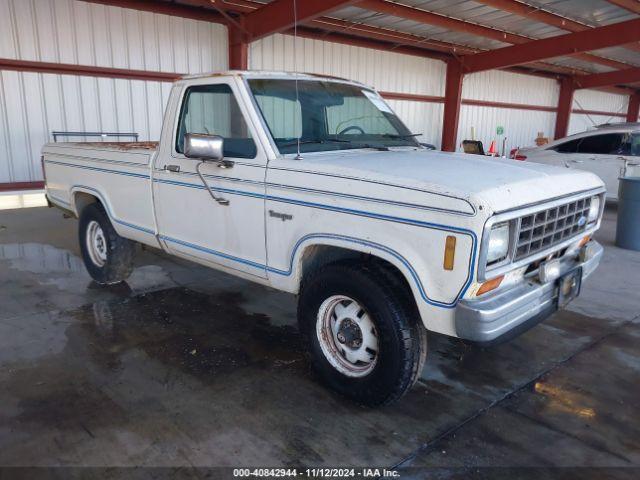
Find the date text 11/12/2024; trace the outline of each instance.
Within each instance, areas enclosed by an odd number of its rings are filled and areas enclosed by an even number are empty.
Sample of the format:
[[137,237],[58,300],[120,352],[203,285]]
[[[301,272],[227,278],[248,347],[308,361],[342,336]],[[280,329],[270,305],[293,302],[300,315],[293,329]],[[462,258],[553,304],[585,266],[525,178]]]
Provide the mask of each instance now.
[[233,470],[233,476],[238,478],[251,477],[266,478],[270,477],[275,478],[293,478],[297,477],[314,478],[395,478],[399,478],[400,474],[397,470],[382,468],[307,468],[303,469],[291,468],[238,468]]

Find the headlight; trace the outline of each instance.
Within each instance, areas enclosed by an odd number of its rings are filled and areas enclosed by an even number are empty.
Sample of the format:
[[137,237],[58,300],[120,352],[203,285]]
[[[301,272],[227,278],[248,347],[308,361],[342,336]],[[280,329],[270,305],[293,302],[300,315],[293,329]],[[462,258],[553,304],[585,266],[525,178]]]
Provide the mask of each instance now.
[[487,255],[486,259],[488,264],[494,263],[507,257],[509,246],[509,223],[499,223],[501,224],[494,225],[491,230],[488,241],[487,251]]
[[592,196],[590,207],[588,213],[588,223],[592,223],[598,220],[600,209],[600,199],[598,196],[594,196],[593,198]]

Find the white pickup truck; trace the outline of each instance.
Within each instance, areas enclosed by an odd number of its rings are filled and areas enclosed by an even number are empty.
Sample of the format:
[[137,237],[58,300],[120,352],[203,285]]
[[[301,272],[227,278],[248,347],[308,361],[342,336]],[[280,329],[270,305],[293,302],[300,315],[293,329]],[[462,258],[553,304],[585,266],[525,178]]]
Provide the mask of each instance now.
[[327,385],[363,404],[378,405],[395,401],[415,383],[426,358],[426,330],[478,342],[490,342],[517,334],[565,305],[579,293],[582,280],[595,270],[603,250],[590,236],[600,225],[605,193],[602,181],[591,173],[529,163],[431,151],[421,146],[376,91],[359,83],[320,75],[255,72],[231,72],[185,77],[175,83],[168,101],[160,143],[49,143],[42,149],[48,201],[79,217],[79,240],[86,267],[97,283],[109,284],[125,280],[130,273],[137,242],[299,296],[298,319],[312,363]]

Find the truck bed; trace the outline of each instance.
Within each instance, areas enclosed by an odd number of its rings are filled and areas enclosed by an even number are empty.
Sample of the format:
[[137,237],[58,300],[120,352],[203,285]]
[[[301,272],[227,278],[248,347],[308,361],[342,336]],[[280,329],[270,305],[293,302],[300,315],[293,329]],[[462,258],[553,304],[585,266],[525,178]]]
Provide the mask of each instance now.
[[77,199],[84,193],[99,198],[105,207],[119,234],[143,242],[149,242],[155,228],[151,196],[151,180],[150,171],[158,143],[154,142],[58,142],[46,144],[42,150],[46,179],[46,193],[51,202],[63,208],[77,213]]

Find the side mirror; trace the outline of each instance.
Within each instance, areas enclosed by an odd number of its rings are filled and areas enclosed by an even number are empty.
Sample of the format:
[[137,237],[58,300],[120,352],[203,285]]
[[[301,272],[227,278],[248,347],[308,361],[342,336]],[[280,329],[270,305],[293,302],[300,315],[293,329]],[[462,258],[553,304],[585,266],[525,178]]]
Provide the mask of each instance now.
[[184,155],[189,158],[198,159],[205,161],[223,161],[223,148],[224,140],[221,136],[214,135],[191,133],[186,133],[184,136]]

